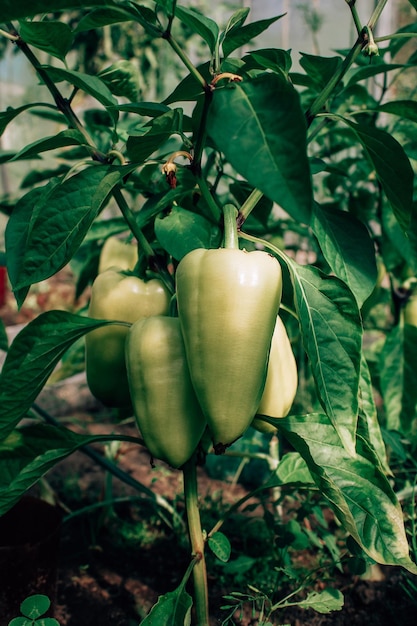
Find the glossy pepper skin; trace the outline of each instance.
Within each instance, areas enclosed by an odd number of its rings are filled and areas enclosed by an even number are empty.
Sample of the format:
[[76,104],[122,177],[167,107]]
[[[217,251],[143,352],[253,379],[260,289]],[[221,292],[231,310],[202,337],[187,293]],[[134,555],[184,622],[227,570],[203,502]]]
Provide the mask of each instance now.
[[[167,313],[171,295],[159,279],[145,281],[135,276],[124,273],[113,268],[99,274],[93,283],[88,313],[90,318],[115,320],[132,323],[141,318]],[[107,406],[126,408],[131,406],[125,361],[125,342],[129,327],[120,325],[111,325],[92,331],[86,335],[86,372],[88,385],[93,395]]]
[[111,268],[117,268],[121,270],[132,271],[134,268],[138,260],[138,254],[137,247],[121,240],[116,237],[109,237],[105,242],[102,247],[99,259],[98,273],[102,273]]
[[190,378],[180,326],[178,318],[163,316],[157,316],[137,321],[130,329],[126,344],[126,360],[129,383],[135,417],[139,430],[152,457],[163,460],[174,468],[179,468],[191,457],[199,442],[206,427],[206,421],[197,400]]
[[[269,357],[266,381],[261,401],[257,411],[258,414],[264,415],[275,418],[281,418],[287,416],[292,406],[297,391],[298,381],[298,375],[296,362],[285,326],[280,317],[278,317],[276,323],[274,333],[272,339]],[[276,432],[276,428],[264,421],[255,417],[251,425],[258,430],[265,433],[272,433]]]
[[215,452],[220,454],[229,445],[243,434],[252,421],[260,402],[265,381],[269,350],[282,294],[282,277],[280,265],[274,257],[262,251],[247,252],[242,249],[196,249],[186,255],[179,263],[176,275],[178,310],[192,381],[212,435]]

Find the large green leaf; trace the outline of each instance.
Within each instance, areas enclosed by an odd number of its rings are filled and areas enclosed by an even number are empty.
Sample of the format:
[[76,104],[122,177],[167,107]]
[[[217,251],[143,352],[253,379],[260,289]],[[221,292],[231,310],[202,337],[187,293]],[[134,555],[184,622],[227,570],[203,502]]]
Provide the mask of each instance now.
[[377,110],[381,112],[388,113],[399,116],[404,119],[411,120],[409,121],[417,122],[417,102],[412,100],[398,100],[396,101],[392,101],[378,106]]
[[315,202],[314,206],[311,227],[318,240],[325,259],[334,273],[349,286],[357,300],[359,309],[373,291],[377,275],[374,246],[368,230],[364,224],[350,213],[319,205]]
[[40,315],[23,328],[10,345],[0,376],[0,440],[5,438],[27,412],[45,384],[56,365],[68,348],[78,339],[91,330],[110,323],[117,323],[103,320],[96,320],[62,311],[50,311]]
[[306,124],[297,93],[291,84],[275,74],[265,73],[256,78],[215,90],[207,121],[207,130],[216,146],[226,157],[234,168],[253,185],[278,204],[296,220],[307,224],[310,222],[312,195],[310,171],[306,150]]
[[[40,14],[50,13],[51,9],[51,4],[50,0],[31,0],[29,3],[28,0],[2,0],[1,9],[1,19],[3,23],[22,18],[29,17]],[[79,0],[54,0],[53,7],[53,11],[62,11],[68,9],[86,9],[87,7],[102,6],[117,6],[117,3],[110,0]]]
[[395,430],[408,434],[414,430],[416,422],[417,394],[416,378],[417,364],[417,328],[408,324],[398,324],[387,335],[385,343],[379,357],[379,370],[381,390],[384,402],[386,417],[386,429]]
[[248,43],[267,29],[275,22],[283,17],[285,14],[253,22],[244,26],[242,20],[247,19],[245,13],[246,9],[241,9],[242,13],[240,15],[235,13],[235,20],[232,25],[230,21],[226,29],[222,44],[222,48],[224,56],[225,57],[229,56],[233,51]]
[[209,248],[219,247],[221,239],[220,230],[199,214],[193,213],[178,206],[173,206],[169,213],[165,216],[161,215],[155,220],[155,234],[159,242],[168,253],[172,255],[174,259],[178,261],[189,252],[198,247]]
[[16,154],[14,156],[10,161],[15,161],[28,158],[32,158],[43,152],[74,145],[85,145],[86,141],[83,136],[78,130],[68,129],[60,132],[55,135],[38,140],[26,146]]
[[329,81],[334,75],[342,62],[341,57],[325,57],[303,53],[301,53],[300,65],[301,65],[312,82],[312,86],[316,89],[323,89]]
[[311,415],[286,418],[280,421],[279,430],[304,458],[316,483],[341,523],[369,556],[377,562],[382,564],[402,566],[411,572],[417,573],[417,567],[410,559],[402,512],[389,481],[379,467],[379,462],[365,441],[358,437],[357,454],[350,455],[341,444],[339,437],[326,415],[311,414]]
[[99,77],[89,74],[85,74],[81,72],[56,67],[46,66],[42,66],[42,68],[54,82],[65,81],[90,95],[103,105],[108,111],[115,121],[118,116],[117,105],[118,103],[105,83]]
[[124,168],[107,166],[94,166],[86,169],[61,182],[55,180],[44,187],[23,196],[16,206],[8,222],[6,230],[6,245],[9,277],[20,302],[19,290],[25,289],[32,284],[48,278],[68,263],[80,245],[91,224],[106,201],[114,186],[120,183],[125,172]]
[[352,73],[350,77],[347,85],[348,87],[362,80],[370,78],[375,76],[381,73],[386,73],[390,71],[397,70],[403,68],[404,66],[400,64],[391,64],[379,63],[381,64],[370,65],[357,69]]
[[81,447],[96,442],[101,442],[114,440],[114,435],[83,435],[74,433],[67,429],[43,424],[36,424],[12,431],[0,444],[0,515],[2,515],[14,505],[27,490],[31,487],[57,463]]
[[177,5],[175,11],[176,17],[189,27],[192,32],[200,35],[207,44],[211,52],[213,53],[215,49],[219,34],[219,29],[217,24],[212,19],[207,17],[200,12],[198,10]]
[[352,454],[354,450],[358,411],[358,396],[361,353],[362,329],[358,306],[352,293],[344,283],[334,277],[324,275],[314,268],[301,266],[291,260],[290,267],[294,291],[295,304],[303,337],[303,344],[309,359],[321,403],[345,447]]
[[401,227],[406,232],[409,227],[413,197],[414,174],[409,160],[403,148],[395,138],[385,131],[362,124],[355,123],[345,119],[344,121],[355,132],[375,170],[377,176]]
[[387,475],[392,474],[388,462],[386,450],[380,426],[369,367],[364,355],[362,355],[361,368],[359,402],[358,434],[370,444],[379,460],[382,471]]
[[[81,18],[74,32],[81,32],[101,28],[108,25],[128,21],[135,21],[141,24],[144,28],[153,38],[161,35],[161,29],[154,12],[148,7],[132,3],[130,5],[126,4],[121,4],[109,3],[111,7],[96,9]],[[101,4],[105,7],[106,1]]]
[[17,108],[8,107],[6,111],[0,112],[0,135],[2,134],[9,123],[16,117],[21,113],[31,108],[40,107],[44,107],[56,109],[53,105],[46,103],[36,102],[23,105]]
[[71,47],[73,39],[73,34],[69,26],[63,22],[51,21],[44,21],[40,22],[30,21],[22,21],[20,24],[20,35],[25,42],[63,61]]

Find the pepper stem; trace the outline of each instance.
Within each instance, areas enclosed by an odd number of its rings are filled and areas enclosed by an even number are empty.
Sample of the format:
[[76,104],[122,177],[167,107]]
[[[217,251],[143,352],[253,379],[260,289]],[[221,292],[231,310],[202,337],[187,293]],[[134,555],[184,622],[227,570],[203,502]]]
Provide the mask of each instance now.
[[204,551],[205,546],[200,517],[198,502],[197,477],[195,454],[183,467],[184,487],[184,493],[192,555],[195,560],[193,571],[194,593],[194,600],[196,616],[196,626],[209,626],[208,594],[207,575]]
[[224,248],[233,249],[239,249],[239,244],[237,224],[236,219],[238,215],[238,212],[235,206],[231,204],[226,204],[223,208],[224,230],[224,235],[223,244]]

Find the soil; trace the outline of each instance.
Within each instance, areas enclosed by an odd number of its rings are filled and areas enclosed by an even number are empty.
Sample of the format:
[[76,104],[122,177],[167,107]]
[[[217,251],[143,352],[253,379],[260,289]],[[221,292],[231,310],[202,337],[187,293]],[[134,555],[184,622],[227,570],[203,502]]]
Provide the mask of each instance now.
[[[104,469],[84,451],[78,451],[57,465],[32,492],[57,503],[63,511],[54,611],[54,616],[61,626],[138,626],[160,595],[176,589],[188,566],[189,556],[186,531],[181,525],[184,513],[181,472],[172,470],[162,463],[153,468],[146,450],[123,442],[114,453],[119,467],[144,487],[163,497],[178,514],[180,520],[172,528],[165,520],[172,521],[169,514],[144,493],[140,494],[132,487],[114,477],[110,480]],[[324,549],[304,548],[290,552],[292,566],[297,572],[320,571],[305,591],[319,591],[328,586],[338,589],[345,595],[342,610],[325,615],[294,607],[277,612],[269,619],[272,625],[307,626],[371,626],[414,625],[417,621],[417,580],[399,568],[376,566],[367,572],[367,577],[351,574],[347,568],[340,571],[323,558]],[[91,398],[82,374],[47,388],[38,401],[40,405],[63,424],[78,432],[138,434],[130,419],[121,421]],[[218,511],[226,508],[248,493],[251,486],[224,473],[213,477],[205,467],[199,467],[198,476],[203,523],[210,529]],[[259,500],[251,499],[243,511],[237,511],[226,530],[232,545],[232,557],[251,553],[254,560],[263,549],[266,562],[274,547],[262,543],[255,530],[249,538],[238,533],[249,519],[253,529],[266,513]],[[65,274],[54,283],[52,291],[39,292],[30,307],[18,312],[10,302],[0,312],[11,336],[15,335],[13,325],[25,323],[42,310],[68,304],[72,297],[70,277]],[[222,626],[228,613],[219,607],[228,602],[222,597],[235,591],[250,592],[247,584],[252,578],[226,575],[212,557],[209,564],[210,626]],[[244,626],[259,626],[258,614],[248,602],[228,623]],[[286,583],[275,588],[275,601],[292,589]],[[99,508],[95,505],[115,497],[113,506]],[[338,533],[330,513],[326,511],[330,526]],[[272,560],[271,575],[275,581],[279,579]],[[84,507],[91,507],[83,514],[73,515]],[[103,447],[95,450],[102,456]],[[255,566],[249,571],[255,576]]]

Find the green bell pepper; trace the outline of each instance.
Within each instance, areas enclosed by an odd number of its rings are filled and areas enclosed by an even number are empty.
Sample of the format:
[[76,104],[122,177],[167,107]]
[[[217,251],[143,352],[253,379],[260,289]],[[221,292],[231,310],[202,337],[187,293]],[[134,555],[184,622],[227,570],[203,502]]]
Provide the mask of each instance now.
[[126,362],[130,389],[135,417],[139,430],[152,457],[163,460],[174,468],[179,468],[192,456],[206,428],[206,421],[197,400],[190,378],[180,326],[178,318],[163,316],[156,316],[137,321],[129,331],[126,344]]
[[237,249],[222,248],[218,249],[196,249],[187,254],[179,263],[176,274],[178,312],[181,325],[192,382],[212,435],[215,452],[220,453],[244,433],[252,421],[260,402],[265,382],[269,350],[282,295],[282,275],[280,265],[274,257],[263,251],[249,252]]
[[[90,318],[116,320],[132,324],[141,318],[168,313],[170,295],[167,289],[159,279],[143,280],[135,276],[117,270],[113,268],[99,274],[93,283],[88,313]],[[125,361],[125,341],[129,329],[127,325],[112,325],[94,330],[86,335],[86,372],[88,385],[93,395],[107,406],[126,408],[131,406]]]

